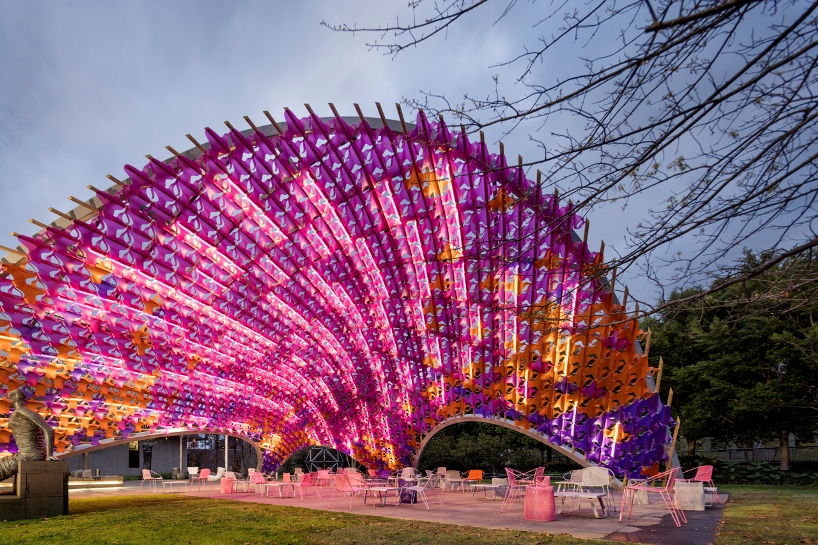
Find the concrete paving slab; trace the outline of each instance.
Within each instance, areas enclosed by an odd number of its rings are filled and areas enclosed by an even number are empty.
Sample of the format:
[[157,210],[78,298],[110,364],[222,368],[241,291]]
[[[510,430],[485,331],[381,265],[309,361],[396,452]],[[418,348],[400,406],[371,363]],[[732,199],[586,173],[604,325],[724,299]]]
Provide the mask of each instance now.
[[[517,502],[506,512],[500,513],[501,502],[472,497],[469,493],[447,491],[440,493],[443,506],[433,496],[429,496],[430,510],[426,510],[423,503],[395,506],[392,497],[385,507],[364,505],[362,497],[356,497],[350,512],[349,497],[336,497],[331,511],[468,526],[495,529],[508,529],[553,534],[566,534],[583,539],[601,539],[631,543],[653,543],[665,545],[707,545],[715,543],[715,533],[723,514],[723,503],[701,512],[686,512],[689,523],[681,528],[676,527],[662,502],[653,502],[645,506],[634,506],[631,519],[618,520],[621,494],[615,494],[617,512],[611,512],[607,518],[595,519],[588,504],[572,510],[567,510],[550,522],[527,521],[523,517],[523,502]],[[289,506],[328,511],[333,489],[323,487],[320,499],[314,488],[306,488],[304,499],[292,498],[266,497],[252,492],[246,493],[223,494],[218,490],[185,490],[180,494],[212,499]],[[126,481],[121,488],[70,491],[70,498],[115,496],[154,493],[145,487],[140,491],[138,481]]]

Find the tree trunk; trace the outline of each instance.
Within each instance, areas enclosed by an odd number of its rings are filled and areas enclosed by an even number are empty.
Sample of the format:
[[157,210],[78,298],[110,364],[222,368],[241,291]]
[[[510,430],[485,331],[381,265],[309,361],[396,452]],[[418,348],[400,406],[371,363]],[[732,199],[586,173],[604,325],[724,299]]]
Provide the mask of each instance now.
[[780,454],[780,470],[785,471],[789,471],[789,434],[788,430],[781,429],[779,438]]
[[687,438],[687,454],[692,457],[696,455],[696,439],[691,438]]

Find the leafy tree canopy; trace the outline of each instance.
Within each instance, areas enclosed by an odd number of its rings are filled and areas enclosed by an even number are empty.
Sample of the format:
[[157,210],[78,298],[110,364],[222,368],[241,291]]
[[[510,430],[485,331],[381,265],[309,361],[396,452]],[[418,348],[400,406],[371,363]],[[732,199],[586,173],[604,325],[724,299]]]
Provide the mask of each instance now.
[[[816,266],[809,256],[789,259],[761,275],[700,299],[694,299],[645,320],[644,326],[653,330],[650,357],[655,366],[661,356],[664,364],[661,392],[666,398],[669,387],[674,390],[673,406],[682,423],[682,434],[691,442],[708,436],[721,443],[750,444],[757,441],[779,440],[783,448],[788,433],[792,432],[805,440],[818,432],[818,301],[813,283],[799,281]],[[767,257],[746,252],[739,269],[751,269]],[[673,297],[683,299],[706,288],[696,288],[682,292],[674,292]],[[728,277],[716,282],[729,282]]]

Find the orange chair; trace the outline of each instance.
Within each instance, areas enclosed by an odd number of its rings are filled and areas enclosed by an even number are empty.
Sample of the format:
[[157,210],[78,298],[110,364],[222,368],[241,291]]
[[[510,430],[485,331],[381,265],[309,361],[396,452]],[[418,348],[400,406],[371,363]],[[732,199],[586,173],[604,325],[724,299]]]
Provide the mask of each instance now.
[[483,470],[469,470],[465,475],[463,479],[463,490],[465,490],[465,487],[470,486],[470,484],[478,484],[482,482],[484,473]]

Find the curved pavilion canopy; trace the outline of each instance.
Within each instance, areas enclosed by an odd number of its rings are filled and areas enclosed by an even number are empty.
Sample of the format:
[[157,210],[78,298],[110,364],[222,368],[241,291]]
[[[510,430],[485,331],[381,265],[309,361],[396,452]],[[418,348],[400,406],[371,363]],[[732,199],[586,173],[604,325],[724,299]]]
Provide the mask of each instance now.
[[[410,464],[423,436],[441,422],[465,414],[505,420],[623,475],[637,476],[643,468],[665,460],[670,414],[646,379],[652,371],[637,344],[643,334],[599,273],[603,258],[574,233],[585,221],[502,156],[420,113],[414,126],[311,116],[301,119],[286,111],[286,125],[220,135],[207,128],[208,144],[163,162],[151,158],[143,168],[125,167],[130,179],[82,204],[88,214],[71,214],[32,237],[19,236],[21,255],[4,260],[0,288],[0,388],[23,388],[30,396],[28,404],[57,426],[57,450],[63,452],[85,443],[177,428],[243,435],[260,442],[268,470],[307,444],[333,446],[375,469]],[[7,428],[8,400],[0,389],[0,452],[16,450]]]

